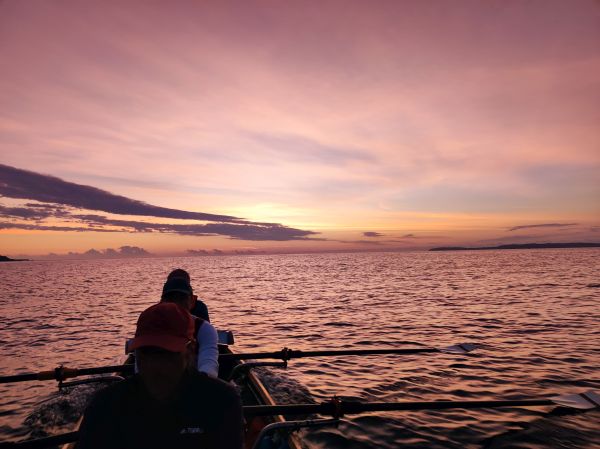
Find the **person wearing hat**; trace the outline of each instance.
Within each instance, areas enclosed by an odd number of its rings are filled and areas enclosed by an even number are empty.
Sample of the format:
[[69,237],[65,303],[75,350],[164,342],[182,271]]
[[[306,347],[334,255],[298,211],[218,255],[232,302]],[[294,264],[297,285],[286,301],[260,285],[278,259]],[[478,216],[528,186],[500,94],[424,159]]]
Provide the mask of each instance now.
[[[195,338],[198,343],[197,350],[196,364],[198,371],[205,373],[210,376],[217,377],[219,368],[218,359],[219,354],[218,349],[218,335],[216,329],[206,320],[196,316],[196,329]],[[197,301],[197,297],[194,296],[192,288],[188,280],[183,277],[174,276],[167,278],[162,291],[161,302],[175,303],[191,313]]]
[[[193,295],[194,301],[194,305],[191,311],[192,315],[199,317],[206,321],[210,322],[210,318],[206,304],[195,295]],[[167,277],[167,280],[176,279],[176,278],[183,279],[191,286],[191,278],[189,274],[185,269],[178,268],[171,271]]]
[[87,408],[80,428],[78,449],[133,448],[157,449],[172,448],[241,449],[243,444],[243,428],[241,400],[235,389],[224,381],[206,376],[194,369],[193,361],[195,349],[195,319],[185,310],[174,303],[162,302],[145,310],[138,319],[135,337],[131,342],[131,349],[136,350],[139,372],[130,378],[112,385],[98,392]]

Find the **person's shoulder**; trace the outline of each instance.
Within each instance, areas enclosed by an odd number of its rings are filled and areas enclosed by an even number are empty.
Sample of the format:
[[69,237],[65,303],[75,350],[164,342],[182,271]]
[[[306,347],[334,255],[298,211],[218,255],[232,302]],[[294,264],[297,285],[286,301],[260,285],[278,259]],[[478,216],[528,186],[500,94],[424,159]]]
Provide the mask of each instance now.
[[208,376],[205,374],[194,371],[190,373],[192,386],[201,394],[206,397],[219,398],[227,399],[228,398],[235,399],[239,397],[237,389],[232,385],[220,379]]
[[130,391],[134,388],[137,381],[135,378],[129,378],[124,380],[115,382],[101,389],[95,393],[90,402],[90,406],[99,406],[108,405],[125,398]]

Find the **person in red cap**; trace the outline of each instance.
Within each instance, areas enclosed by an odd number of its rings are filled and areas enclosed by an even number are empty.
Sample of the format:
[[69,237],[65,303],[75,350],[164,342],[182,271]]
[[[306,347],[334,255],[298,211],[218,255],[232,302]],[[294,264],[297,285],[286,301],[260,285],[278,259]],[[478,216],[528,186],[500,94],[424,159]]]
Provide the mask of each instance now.
[[135,337],[129,346],[136,351],[139,372],[132,377],[101,390],[93,399],[86,410],[80,429],[78,449],[132,448],[159,449],[170,448],[241,449],[243,444],[242,406],[238,393],[230,384],[197,372],[193,363],[196,342],[194,338],[195,326],[194,319],[186,310],[175,304],[162,302],[145,310],[139,317]]

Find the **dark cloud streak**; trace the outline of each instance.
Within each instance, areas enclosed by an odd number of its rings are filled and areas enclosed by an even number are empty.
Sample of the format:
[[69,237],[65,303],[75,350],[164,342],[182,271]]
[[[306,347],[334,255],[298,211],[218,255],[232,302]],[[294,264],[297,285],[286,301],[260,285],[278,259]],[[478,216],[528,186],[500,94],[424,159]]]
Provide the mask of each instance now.
[[579,224],[577,223],[546,223],[544,224],[540,224],[526,225],[516,226],[509,229],[509,231],[515,231],[523,229],[538,228],[557,228],[575,226]]
[[[289,227],[276,223],[251,222],[230,216],[209,214],[171,209],[150,205],[89,186],[76,184],[64,181],[58,178],[15,168],[0,164],[0,196],[39,201],[47,204],[25,203],[26,207],[8,207],[0,204],[0,215],[10,220],[17,219],[37,222],[36,224],[2,223],[0,229],[16,229],[58,231],[71,231],[169,233],[190,236],[226,236],[231,239],[258,241],[322,240],[312,237],[319,233]],[[114,219],[95,214],[72,214],[73,208],[108,212],[114,214],[150,216],[160,218],[191,219],[213,222],[201,224],[169,224],[130,220]],[[39,222],[48,218],[60,218],[64,221],[88,225],[76,227],[49,225]],[[109,229],[115,227],[121,229]]]
[[222,222],[244,222],[237,217],[179,210],[152,205],[108,192],[94,187],[68,182],[53,176],[45,175],[0,164],[0,196],[12,198],[34,200],[46,203],[55,203],[84,209],[101,211],[115,214],[147,216],[177,219],[189,219]]
[[[205,224],[165,224],[113,219],[98,215],[90,214],[86,215],[71,215],[70,217],[89,227],[48,226],[41,224],[0,223],[0,229],[15,229],[61,231],[74,231],[81,232],[85,231],[106,232],[112,232],[169,233],[188,236],[226,236],[234,240],[268,241],[313,240],[324,240],[309,236],[319,234],[312,231],[306,231],[279,225],[270,225],[264,226],[245,224],[213,223]],[[110,229],[106,226],[116,227],[120,229]]]
[[123,232],[119,230],[115,230],[100,228],[77,227],[61,226],[53,226],[34,224],[13,223],[5,222],[0,222],[0,229],[14,229],[33,230],[50,231],[83,232]]

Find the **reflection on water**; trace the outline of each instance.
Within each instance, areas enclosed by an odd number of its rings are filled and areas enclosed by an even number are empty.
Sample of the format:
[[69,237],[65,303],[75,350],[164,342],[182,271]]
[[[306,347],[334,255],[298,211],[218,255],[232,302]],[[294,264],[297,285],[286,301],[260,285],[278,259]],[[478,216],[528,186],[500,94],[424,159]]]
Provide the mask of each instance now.
[[[6,263],[0,266],[0,353],[2,374],[43,370],[63,363],[74,368],[116,363],[121,357],[125,340],[133,334],[138,313],[159,299],[163,279],[172,268],[181,267],[191,272],[196,293],[208,304],[213,322],[220,328],[235,330],[237,350],[301,349],[392,346],[410,340],[442,347],[457,342],[479,342],[487,346],[468,357],[445,355],[349,357],[293,360],[286,372],[273,370],[268,376],[287,377],[301,383],[317,402],[336,395],[355,399],[385,401],[452,399],[521,398],[600,388],[600,306],[598,249],[437,253],[392,253],[205,257],[121,260]],[[308,431],[304,437],[311,448],[363,447],[494,448],[593,448],[600,439],[599,411],[567,416],[547,416],[548,408],[502,410],[375,413],[347,418],[340,427]],[[31,429],[24,424],[25,417],[38,409],[54,388],[46,382],[0,386],[0,439],[28,436]]]

